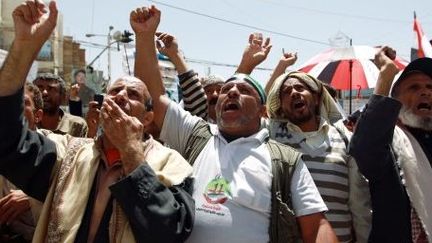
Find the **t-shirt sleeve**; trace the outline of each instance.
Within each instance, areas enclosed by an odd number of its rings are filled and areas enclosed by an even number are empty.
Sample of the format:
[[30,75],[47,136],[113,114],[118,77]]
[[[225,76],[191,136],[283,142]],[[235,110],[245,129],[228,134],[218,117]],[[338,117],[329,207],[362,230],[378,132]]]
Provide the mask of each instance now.
[[291,189],[293,208],[297,218],[298,217],[315,213],[323,212],[328,210],[309,172],[304,162],[300,159],[297,164],[292,178]]
[[188,112],[183,109],[175,102],[171,101],[168,107],[165,117],[163,125],[161,130],[160,139],[166,143],[169,147],[177,151],[181,154],[184,154],[186,144],[191,134],[194,127],[201,119],[201,118],[192,115]]

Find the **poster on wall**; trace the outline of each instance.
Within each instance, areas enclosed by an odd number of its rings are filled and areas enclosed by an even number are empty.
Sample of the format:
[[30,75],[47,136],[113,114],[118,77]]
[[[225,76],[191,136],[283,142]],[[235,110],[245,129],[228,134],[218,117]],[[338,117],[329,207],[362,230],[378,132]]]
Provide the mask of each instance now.
[[53,59],[53,53],[52,48],[53,50],[52,40],[49,40],[45,42],[40,51],[37,57],[37,60],[42,61],[52,61]]

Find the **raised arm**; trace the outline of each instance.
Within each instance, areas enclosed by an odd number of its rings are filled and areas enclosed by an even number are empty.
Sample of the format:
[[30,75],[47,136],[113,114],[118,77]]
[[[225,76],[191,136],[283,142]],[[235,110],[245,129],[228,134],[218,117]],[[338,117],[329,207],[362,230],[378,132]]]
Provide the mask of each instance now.
[[153,5],[149,8],[143,7],[131,12],[130,17],[130,24],[136,35],[136,51],[135,68],[134,72],[136,77],[144,81],[151,95],[155,112],[154,115],[154,121],[158,128],[161,128],[163,124],[168,105],[170,101],[165,95],[165,88],[164,88],[156,54],[155,39],[156,30],[160,22],[161,12]]
[[8,55],[0,71],[0,96],[6,96],[14,94],[23,87],[27,75],[33,62],[42,46],[51,34],[56,25],[57,17],[57,10],[55,1],[51,1],[49,5],[49,14],[48,16],[45,4],[40,0],[36,0],[32,1],[28,0],[20,5],[13,11],[12,15],[15,27],[15,38],[11,47]]
[[178,74],[179,82],[183,97],[184,105],[184,109],[192,114],[200,117],[207,120],[207,108],[206,95],[197,74],[192,70],[188,69],[186,62],[182,54],[179,52],[178,45],[176,38],[168,33],[162,33],[158,32],[156,35],[158,40],[157,45],[159,52],[168,57],[174,65],[176,69]]
[[46,6],[39,0],[31,0],[20,5],[12,12],[15,28],[15,39],[3,66],[0,71],[0,109],[6,114],[0,118],[0,133],[5,139],[0,140],[0,173],[30,196],[43,202],[49,188],[50,176],[56,160],[56,148],[53,142],[42,135],[28,129],[23,116],[23,87],[26,77],[31,65],[44,42],[48,39],[56,24],[57,16],[57,9],[54,0],[49,5],[49,14],[47,14]]
[[378,179],[384,173],[388,173],[389,169],[393,166],[390,150],[390,146],[392,141],[393,135],[401,105],[398,101],[387,97],[394,77],[398,71],[396,66],[389,57],[393,52],[387,47],[383,47],[378,53],[375,58],[375,62],[380,70],[378,79],[374,93],[369,100],[366,108],[358,122],[353,136],[350,142],[350,149],[349,153],[354,157],[361,172],[367,179],[372,180]]
[[287,53],[283,51],[282,57],[280,59],[270,78],[266,84],[265,89],[267,96],[274,82],[279,76],[283,74],[288,67],[293,65],[296,62],[297,58],[297,53]]
[[255,67],[264,61],[267,57],[272,47],[270,43],[270,38],[266,38],[264,42],[262,33],[253,33],[249,35],[248,44],[245,49],[243,53],[241,61],[238,68],[235,73],[251,74]]
[[188,69],[187,65],[184,59],[182,54],[179,52],[177,39],[174,36],[167,33],[159,32],[156,33],[157,39],[157,43],[156,41],[158,51],[162,54],[168,57],[170,60],[174,65],[179,75],[184,73],[189,70]]
[[395,77],[399,71],[397,67],[393,61],[396,56],[395,50],[387,46],[384,46],[376,53],[374,61],[380,71],[375,89],[374,90],[374,94],[385,96],[388,96],[391,88],[392,82]]

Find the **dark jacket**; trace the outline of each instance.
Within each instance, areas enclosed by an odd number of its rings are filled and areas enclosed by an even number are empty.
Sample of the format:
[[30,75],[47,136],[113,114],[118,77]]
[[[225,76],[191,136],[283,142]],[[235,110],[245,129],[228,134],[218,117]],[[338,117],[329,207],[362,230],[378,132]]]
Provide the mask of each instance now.
[[379,243],[412,242],[411,235],[411,225],[410,216],[411,208],[408,196],[401,180],[399,167],[395,162],[395,156],[392,150],[391,145],[396,124],[401,106],[400,102],[392,98],[374,95],[370,99],[364,112],[360,118],[350,144],[350,154],[355,158],[361,172],[369,181],[371,196],[373,214],[372,219],[372,228],[369,238],[369,242]]

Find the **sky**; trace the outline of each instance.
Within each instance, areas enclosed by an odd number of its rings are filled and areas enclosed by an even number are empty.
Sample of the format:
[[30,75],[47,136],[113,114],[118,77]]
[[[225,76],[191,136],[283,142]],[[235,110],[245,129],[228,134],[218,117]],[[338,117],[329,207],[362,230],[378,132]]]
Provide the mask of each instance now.
[[[57,0],[59,8],[63,15],[64,34],[73,36],[75,40],[92,42],[104,45],[107,43],[106,37],[85,37],[85,33],[107,34],[110,26],[114,26],[114,31],[132,30],[129,24],[129,14],[131,10],[141,6],[155,5],[163,12],[158,30],[170,33],[177,37],[180,47],[186,58],[204,60],[227,64],[239,64],[250,33],[258,31],[250,26],[273,32],[273,33],[263,31],[263,35],[270,37],[273,47],[267,59],[260,67],[273,69],[281,56],[283,50],[297,52],[299,57],[294,69],[315,55],[329,48],[328,40],[337,33],[341,32],[353,39],[353,45],[389,45],[396,49],[398,54],[404,58],[409,59],[411,47],[415,45],[414,33],[412,29],[413,21],[413,11],[415,11],[426,35],[432,39],[432,0],[392,1],[386,0],[376,1],[366,0],[358,1],[336,0],[298,0],[294,1],[274,0],[218,0],[214,1],[204,0],[184,0],[180,1],[160,0],[159,4],[152,1],[124,0]],[[192,63],[188,65],[201,75],[211,73],[229,77],[236,68]],[[123,76],[122,61],[123,49],[112,51],[112,78]],[[169,7],[162,4],[169,5],[249,26],[240,26]],[[101,52],[102,48],[90,48],[86,46],[86,59],[88,63]],[[94,65],[98,69],[107,71],[107,55],[105,52]],[[272,71],[254,71],[253,76],[263,82],[268,78]]]

